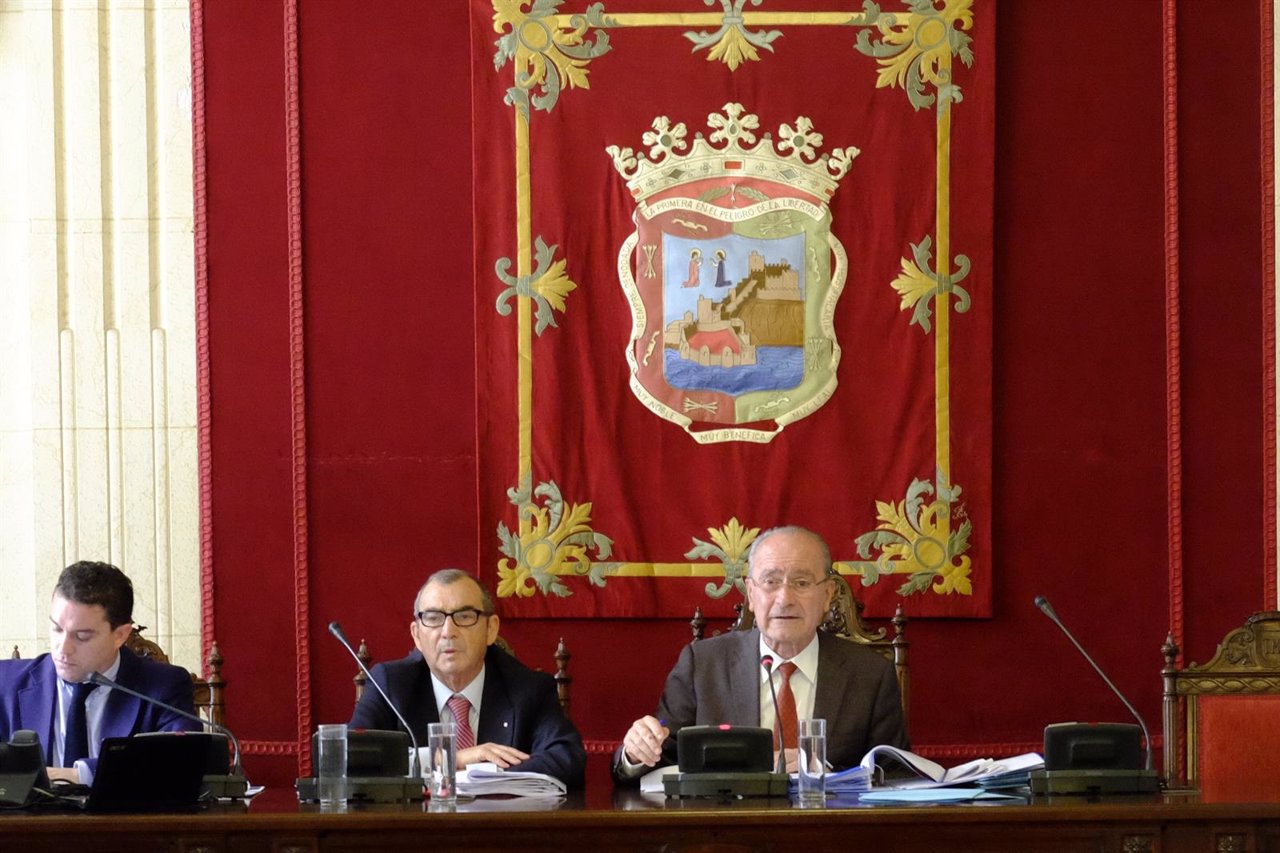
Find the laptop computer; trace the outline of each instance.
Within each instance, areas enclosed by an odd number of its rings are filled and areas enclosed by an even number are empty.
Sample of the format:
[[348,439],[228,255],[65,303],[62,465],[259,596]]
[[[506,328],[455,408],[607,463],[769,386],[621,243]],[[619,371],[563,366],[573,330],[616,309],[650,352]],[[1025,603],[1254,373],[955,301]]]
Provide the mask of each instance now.
[[200,800],[203,780],[211,749],[211,735],[204,733],[176,732],[146,734],[130,737],[108,738],[102,742],[93,783],[84,805],[86,812],[145,812],[194,810]]

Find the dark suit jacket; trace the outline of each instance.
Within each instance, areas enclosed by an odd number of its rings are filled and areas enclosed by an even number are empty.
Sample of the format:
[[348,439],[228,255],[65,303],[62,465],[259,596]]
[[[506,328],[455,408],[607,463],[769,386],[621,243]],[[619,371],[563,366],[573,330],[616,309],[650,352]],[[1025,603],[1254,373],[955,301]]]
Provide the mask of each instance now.
[[[560,707],[553,677],[532,671],[495,646],[490,646],[485,656],[485,679],[475,743],[495,743],[511,746],[531,755],[528,760],[510,769],[548,774],[571,786],[582,785],[586,759],[581,737]],[[440,722],[429,669],[421,654],[415,650],[403,659],[374,665],[371,673],[408,721],[420,746],[427,742],[427,724]],[[354,727],[381,730],[404,731],[378,690],[367,686],[349,724]]]
[[[51,759],[57,715],[57,675],[50,654],[43,654],[33,659],[0,660],[0,739],[7,742],[16,730],[27,729],[36,731],[44,748],[47,762]],[[115,681],[194,715],[193,689],[190,675],[185,669],[140,658],[126,648],[120,648],[121,662]],[[200,724],[119,691],[111,691],[105,704],[100,732],[102,738],[129,736],[145,732],[200,730]],[[95,772],[97,759],[90,759],[89,765]]]
[[[884,743],[908,749],[894,668],[878,654],[854,642],[819,631],[818,679],[812,716],[827,720],[827,760],[836,771],[857,765],[870,747]],[[672,732],[664,746],[663,764],[676,764],[677,731],[686,726],[727,724],[759,727],[761,670],[759,659],[759,630],[731,632],[685,646],[668,678],[656,715]],[[615,771],[623,754],[621,746],[615,754]]]

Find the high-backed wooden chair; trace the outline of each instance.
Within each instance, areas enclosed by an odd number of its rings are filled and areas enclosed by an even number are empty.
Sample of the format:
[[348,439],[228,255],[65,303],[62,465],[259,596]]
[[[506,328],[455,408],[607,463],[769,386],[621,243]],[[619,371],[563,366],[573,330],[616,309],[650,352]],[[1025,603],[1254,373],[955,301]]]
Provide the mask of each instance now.
[[[570,716],[570,687],[573,679],[568,673],[568,663],[572,655],[566,648],[563,638],[560,638],[554,656],[556,670],[553,677],[556,684],[558,700],[566,717]],[[353,681],[355,688],[355,703],[358,704],[367,685],[367,677],[359,667]],[[372,657],[365,642],[362,638],[357,655],[366,668],[372,666]],[[505,639],[500,636],[494,641],[501,649],[514,657],[516,656],[512,647]]]
[[1179,670],[1176,665],[1179,650],[1171,634],[1164,645],[1163,692],[1164,772],[1167,786],[1200,788],[1203,796],[1211,799],[1244,798],[1251,801],[1272,800],[1280,796],[1280,713],[1280,611],[1256,612],[1225,636],[1211,660],[1202,666],[1193,662]]
[[[209,721],[218,725],[224,725],[224,702],[225,680],[221,673],[223,658],[215,641],[211,645],[208,660],[209,678],[203,678],[195,673],[191,673],[194,695],[194,702],[197,713]],[[125,646],[140,657],[146,658],[163,663],[169,663],[169,657],[158,644],[142,635],[146,627],[135,624]]]
[[[890,622],[894,630],[891,638],[885,626],[872,631],[863,620],[864,603],[854,598],[848,582],[835,577],[836,592],[820,630],[868,647],[893,664],[900,693],[904,723],[909,719],[910,682],[907,656],[909,644],[904,635],[907,620],[900,603]],[[754,615],[741,601],[733,607],[737,615],[729,630],[748,630],[754,626]],[[703,639],[706,621],[697,607],[693,619],[690,624],[694,640]]]

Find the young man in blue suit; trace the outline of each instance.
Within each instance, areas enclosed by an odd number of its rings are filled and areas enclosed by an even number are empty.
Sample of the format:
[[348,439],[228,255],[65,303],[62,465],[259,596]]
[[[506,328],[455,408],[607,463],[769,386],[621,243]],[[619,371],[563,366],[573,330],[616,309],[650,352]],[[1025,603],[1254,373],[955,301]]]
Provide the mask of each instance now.
[[[429,576],[416,597],[410,631],[417,649],[403,659],[375,665],[371,673],[408,721],[420,745],[426,742],[428,725],[450,714],[457,728],[458,746],[456,762],[459,768],[478,762],[493,762],[501,767],[548,774],[571,786],[582,784],[586,758],[581,738],[560,707],[553,677],[527,668],[494,644],[500,623],[491,596],[475,578],[458,569],[444,569]],[[353,727],[384,730],[402,730],[393,712],[375,689],[365,689],[349,724]]]
[[85,682],[95,672],[140,692],[194,714],[192,682],[186,669],[139,658],[123,646],[132,631],[133,588],[129,578],[113,565],[83,561],[64,568],[53,591],[50,615],[51,652],[26,660],[0,660],[0,740],[8,741],[16,730],[34,730],[44,747],[50,778],[90,784],[102,740],[145,732],[197,730],[199,725],[125,693]]

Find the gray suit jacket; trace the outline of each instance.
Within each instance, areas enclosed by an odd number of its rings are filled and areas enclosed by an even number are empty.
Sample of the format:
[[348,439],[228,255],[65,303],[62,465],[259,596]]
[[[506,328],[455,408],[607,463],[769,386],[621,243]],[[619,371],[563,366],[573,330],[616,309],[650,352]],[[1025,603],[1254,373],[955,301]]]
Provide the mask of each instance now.
[[[827,720],[827,759],[836,771],[857,765],[873,745],[886,744],[908,749],[898,687],[892,665],[878,654],[851,641],[819,631],[818,674],[813,716]],[[685,726],[727,724],[745,726],[760,726],[759,689],[760,685],[759,630],[731,632],[685,646],[668,678],[656,715],[672,732],[664,747],[664,764],[676,764],[676,733]],[[619,747],[614,764],[616,772],[623,752]]]

